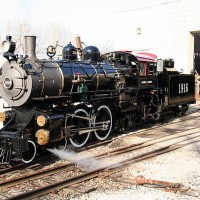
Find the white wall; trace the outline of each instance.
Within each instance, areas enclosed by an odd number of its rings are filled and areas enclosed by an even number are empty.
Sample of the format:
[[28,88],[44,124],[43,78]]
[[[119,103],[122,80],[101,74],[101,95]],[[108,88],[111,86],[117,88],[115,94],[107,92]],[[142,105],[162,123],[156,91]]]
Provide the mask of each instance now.
[[[117,19],[118,28],[116,28],[117,34],[114,35],[122,35],[120,36],[115,36],[115,49],[124,49],[124,48],[133,50],[134,52],[141,51],[145,51],[157,54],[159,58],[163,58],[170,57],[174,58],[175,62],[175,66],[179,71],[182,67],[185,72],[190,72],[193,67],[192,59],[193,61],[193,44],[190,43],[193,41],[191,32],[200,31],[200,0],[158,0],[146,1],[142,0],[140,6],[138,3],[135,7],[134,5],[128,10],[116,13]],[[141,27],[141,34],[137,34],[136,29]]]

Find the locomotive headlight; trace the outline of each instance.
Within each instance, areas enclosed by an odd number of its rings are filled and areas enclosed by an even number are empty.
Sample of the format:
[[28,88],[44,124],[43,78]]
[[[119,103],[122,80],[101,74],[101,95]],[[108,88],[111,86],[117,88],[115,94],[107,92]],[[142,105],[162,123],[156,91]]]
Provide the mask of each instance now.
[[8,52],[10,48],[10,42],[6,41],[3,41],[2,44],[2,48],[4,52]]
[[14,53],[16,45],[15,42],[13,42],[11,41],[12,37],[11,36],[7,36],[6,38],[7,40],[2,42],[1,46],[3,50],[4,53]]
[[0,112],[0,122],[4,122],[6,119],[6,114],[4,112]]
[[41,115],[37,117],[37,122],[38,126],[43,127],[47,122],[47,118],[43,115]]

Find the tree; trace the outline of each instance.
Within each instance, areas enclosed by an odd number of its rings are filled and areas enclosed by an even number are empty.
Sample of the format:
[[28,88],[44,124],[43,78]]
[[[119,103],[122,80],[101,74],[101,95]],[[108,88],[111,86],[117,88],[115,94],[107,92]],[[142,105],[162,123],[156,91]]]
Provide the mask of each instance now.
[[99,48],[101,54],[105,54],[105,53],[114,51],[114,41],[112,41],[108,39],[106,40],[102,43],[100,44],[98,48]]
[[57,49],[57,54],[61,54],[62,50],[62,48],[68,44],[70,42],[74,43],[71,41],[75,40],[74,34],[68,29],[67,31],[63,26],[62,26],[58,24],[52,24],[48,27],[47,27],[46,31],[48,34],[47,33],[46,38],[49,44],[48,45],[56,46],[56,44],[58,44]]
[[[16,48],[15,53],[21,55],[22,53],[23,55],[25,51],[24,36],[29,35],[36,35],[37,37],[37,42],[36,46],[39,47],[35,50],[37,50],[37,53],[43,51],[44,49],[44,40],[43,40],[40,32],[36,30],[38,30],[39,29],[34,29],[30,22],[28,21],[17,21],[11,20],[13,21],[9,21],[5,26],[2,32],[5,32],[7,36],[8,35],[12,36],[12,42],[13,40],[16,44]],[[5,36],[4,34],[4,39],[2,40],[5,40]]]

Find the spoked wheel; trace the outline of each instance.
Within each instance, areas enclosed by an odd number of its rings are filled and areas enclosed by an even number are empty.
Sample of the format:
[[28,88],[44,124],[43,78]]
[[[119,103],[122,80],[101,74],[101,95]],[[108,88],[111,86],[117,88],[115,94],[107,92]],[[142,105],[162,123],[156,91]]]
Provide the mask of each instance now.
[[[86,119],[84,119],[84,117],[89,117],[89,115],[87,111],[83,109],[78,109],[73,113],[76,115],[81,117],[73,117],[72,122],[73,126],[74,124],[76,129],[81,128],[90,127],[91,125],[90,120]],[[69,139],[72,145],[78,148],[79,148],[85,145],[89,138],[90,134],[90,132],[88,132],[81,134],[80,134],[78,130],[76,134],[76,132],[73,132],[71,137]],[[81,118],[82,116],[83,118]]]
[[24,163],[28,163],[32,162],[36,155],[36,150],[37,152],[36,146],[34,142],[30,140],[28,140],[28,151],[22,153],[22,160]]
[[97,114],[96,119],[95,117],[94,127],[102,126],[102,129],[101,130],[97,130],[94,132],[96,137],[100,140],[105,140],[109,135],[111,131],[112,127],[112,114],[109,108],[105,105],[101,105],[97,110],[98,111]]

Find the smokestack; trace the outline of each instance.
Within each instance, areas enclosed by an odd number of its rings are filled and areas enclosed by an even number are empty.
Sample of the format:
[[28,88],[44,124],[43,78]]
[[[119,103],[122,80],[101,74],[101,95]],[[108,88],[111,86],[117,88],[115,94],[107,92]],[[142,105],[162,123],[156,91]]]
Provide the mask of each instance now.
[[33,60],[36,60],[37,59],[36,54],[36,50],[35,52],[36,48],[36,36],[24,36],[25,40],[25,56],[29,56],[27,57]]

